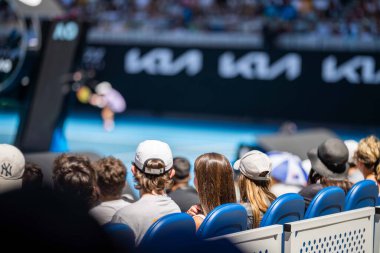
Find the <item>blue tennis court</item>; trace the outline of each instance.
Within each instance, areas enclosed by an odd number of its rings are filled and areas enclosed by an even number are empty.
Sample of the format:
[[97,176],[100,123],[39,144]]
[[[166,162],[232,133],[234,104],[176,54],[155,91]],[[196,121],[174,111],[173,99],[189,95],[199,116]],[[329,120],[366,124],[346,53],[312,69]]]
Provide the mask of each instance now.
[[[223,154],[232,161],[236,158],[238,148],[241,143],[254,145],[258,136],[274,134],[278,131],[280,124],[272,123],[263,123],[243,122],[228,120],[217,120],[195,119],[180,117],[164,117],[141,115],[125,115],[117,118],[115,130],[107,133],[103,128],[100,115],[92,113],[71,113],[66,120],[64,132],[67,139],[69,151],[74,152],[90,151],[103,155],[112,155],[122,160],[128,167],[133,159],[136,147],[141,141],[149,139],[157,139],[165,141],[171,146],[174,156],[183,156],[187,158],[193,163],[197,156],[207,152],[217,152]],[[0,143],[12,143],[15,137],[19,121],[18,113],[0,112]],[[359,140],[367,135],[379,133],[379,128],[363,128],[338,127],[331,129],[343,139],[352,139]],[[304,129],[318,125],[299,125],[300,129]],[[131,172],[128,176],[128,183],[132,184]]]

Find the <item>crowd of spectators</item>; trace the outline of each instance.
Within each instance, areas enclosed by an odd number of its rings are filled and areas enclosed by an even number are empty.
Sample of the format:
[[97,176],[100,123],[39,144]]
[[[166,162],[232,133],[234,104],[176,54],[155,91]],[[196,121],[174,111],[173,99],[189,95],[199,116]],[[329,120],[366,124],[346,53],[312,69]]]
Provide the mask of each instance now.
[[210,32],[234,32],[246,34],[272,33],[279,34],[285,33],[290,34],[311,34],[325,36],[336,35],[353,38],[371,39],[380,35],[380,1],[376,0],[239,0],[134,0],[127,1],[117,0],[108,1],[99,0],[60,0],[65,7],[71,14],[89,18],[96,23],[96,27],[102,30],[118,32],[131,30],[150,31],[188,31],[201,33]]
[[[308,151],[307,155],[310,162],[310,168],[304,168],[308,173],[308,181],[300,186],[300,191],[296,188],[285,189],[281,192],[271,192],[274,184],[283,183],[277,173],[273,173],[271,156],[257,150],[252,150],[244,154],[232,165],[224,155],[216,153],[201,154],[194,162],[194,189],[189,184],[191,164],[185,157],[173,157],[171,149],[168,144],[157,140],[145,140],[138,145],[130,170],[135,180],[135,188],[140,192],[136,199],[126,198],[123,194],[123,190],[127,185],[126,181],[127,169],[123,162],[113,157],[106,157],[93,162],[87,157],[74,154],[61,154],[55,159],[52,170],[52,189],[59,196],[64,196],[81,203],[86,212],[101,225],[112,223],[120,223],[128,225],[134,233],[135,242],[138,246],[151,225],[161,217],[169,214],[185,212],[193,217],[197,230],[201,226],[206,217],[218,206],[229,203],[240,203],[247,212],[247,229],[258,228],[262,219],[272,202],[279,196],[295,190],[305,199],[306,208],[321,189],[330,186],[336,186],[341,188],[347,193],[354,183],[364,179],[374,181],[380,188],[380,140],[374,136],[368,136],[358,143],[353,141],[345,142],[336,138],[327,139],[318,146]],[[17,189],[29,193],[42,188],[43,173],[39,165],[26,163],[23,154],[14,146],[0,143],[0,194]],[[282,166],[283,172],[290,169]],[[355,175],[361,173],[361,178]],[[271,177],[278,177],[274,181]]]

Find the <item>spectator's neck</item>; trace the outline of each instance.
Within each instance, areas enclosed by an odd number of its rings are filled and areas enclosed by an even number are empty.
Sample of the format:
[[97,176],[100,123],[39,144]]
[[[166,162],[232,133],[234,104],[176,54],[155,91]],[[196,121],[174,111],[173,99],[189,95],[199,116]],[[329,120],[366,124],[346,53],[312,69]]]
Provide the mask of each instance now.
[[121,199],[121,195],[107,196],[101,195],[100,197],[100,201],[103,202],[117,200]]
[[188,182],[180,182],[182,183],[177,183],[174,185],[173,186],[171,190],[173,192],[177,190],[178,189],[188,187]]
[[161,196],[166,195],[165,191],[161,191],[155,192],[157,191],[148,192],[141,190],[140,191],[140,195],[141,197],[146,196]]
[[370,180],[371,180],[377,183],[376,177],[374,173],[371,173],[364,175],[365,179]]

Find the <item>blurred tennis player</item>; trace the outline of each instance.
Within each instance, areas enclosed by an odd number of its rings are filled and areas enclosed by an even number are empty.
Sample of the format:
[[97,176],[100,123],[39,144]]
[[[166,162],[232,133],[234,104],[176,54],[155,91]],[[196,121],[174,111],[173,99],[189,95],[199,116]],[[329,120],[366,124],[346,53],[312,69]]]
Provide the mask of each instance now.
[[90,89],[86,86],[82,86],[77,92],[77,96],[80,101],[87,100],[89,104],[97,107],[102,108],[101,115],[103,122],[104,129],[107,131],[112,131],[115,126],[114,117],[115,113],[123,113],[126,109],[126,102],[122,95],[116,90],[112,86],[109,82],[102,82],[95,86],[95,93],[92,93]]

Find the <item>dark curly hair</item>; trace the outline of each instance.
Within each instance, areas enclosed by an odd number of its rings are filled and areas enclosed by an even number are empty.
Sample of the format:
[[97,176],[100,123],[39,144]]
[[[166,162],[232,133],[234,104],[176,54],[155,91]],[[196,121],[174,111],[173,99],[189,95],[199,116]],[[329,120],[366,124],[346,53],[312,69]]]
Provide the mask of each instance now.
[[29,162],[28,161],[25,165],[25,169],[22,180],[22,189],[37,189],[42,187],[43,181],[43,175],[41,167],[39,165]]
[[112,197],[120,197],[126,182],[126,178],[127,172],[126,168],[122,161],[111,156],[100,159],[94,165],[95,169],[97,173],[97,181],[100,191],[103,196]]
[[98,195],[96,190],[97,186],[96,181],[96,173],[89,159],[86,157],[78,155],[66,154],[62,154],[56,158],[54,162],[53,173],[53,182],[54,190],[58,192],[75,196],[83,200],[89,207],[93,206],[98,199]]

